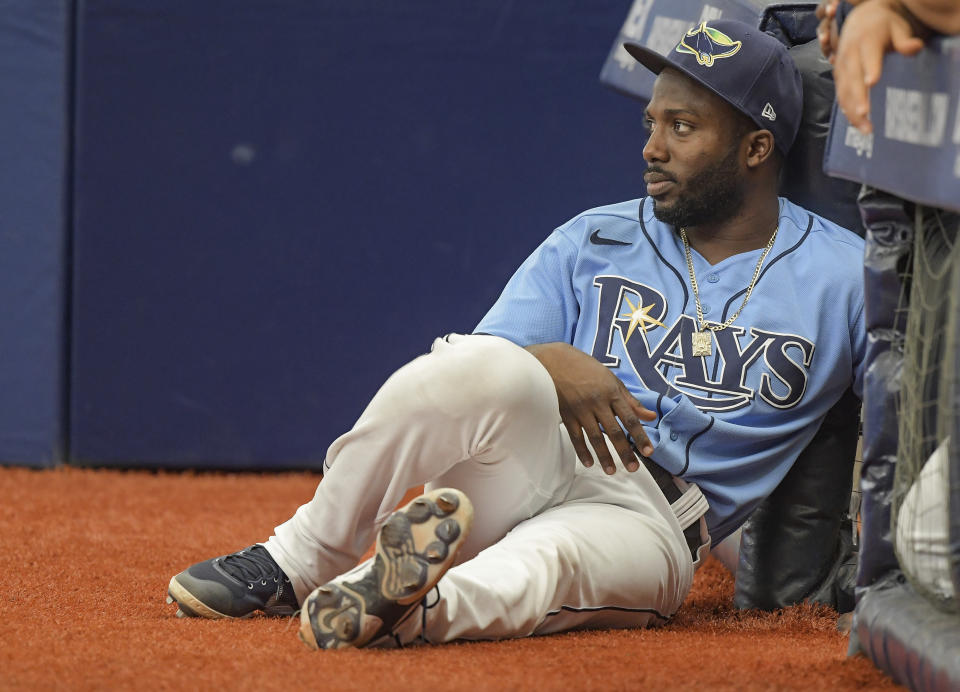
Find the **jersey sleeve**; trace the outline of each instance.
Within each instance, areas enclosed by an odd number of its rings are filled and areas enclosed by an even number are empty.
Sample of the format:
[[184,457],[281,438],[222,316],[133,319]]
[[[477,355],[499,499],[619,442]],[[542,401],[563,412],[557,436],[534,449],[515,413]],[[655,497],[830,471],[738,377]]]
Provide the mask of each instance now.
[[504,337],[520,346],[561,341],[571,344],[579,315],[579,305],[573,286],[573,274],[577,256],[577,247],[559,228],[549,236],[523,263],[508,282],[499,298],[473,332]]

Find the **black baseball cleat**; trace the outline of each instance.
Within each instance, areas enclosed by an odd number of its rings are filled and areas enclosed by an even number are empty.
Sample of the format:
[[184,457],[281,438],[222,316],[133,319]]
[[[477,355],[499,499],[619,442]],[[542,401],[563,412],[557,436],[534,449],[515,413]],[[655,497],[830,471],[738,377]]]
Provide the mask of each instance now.
[[378,533],[375,557],[359,569],[346,574],[316,589],[306,598],[301,613],[300,639],[311,649],[332,649],[362,647],[390,634],[414,610],[450,567],[472,524],[473,508],[467,496],[457,489],[436,489],[417,498],[391,515]]
[[173,577],[169,583],[167,603],[178,603],[177,617],[199,617],[212,619],[248,617],[259,611],[272,616],[291,616],[299,607],[291,582],[262,545],[254,545],[238,552],[198,563]]

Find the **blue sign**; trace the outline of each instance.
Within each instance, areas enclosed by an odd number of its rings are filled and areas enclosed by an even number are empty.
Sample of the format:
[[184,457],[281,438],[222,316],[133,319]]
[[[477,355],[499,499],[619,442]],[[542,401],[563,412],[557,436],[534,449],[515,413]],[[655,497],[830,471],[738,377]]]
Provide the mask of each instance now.
[[758,27],[766,7],[772,4],[761,0],[714,0],[711,4],[692,0],[635,0],[606,60],[600,75],[601,83],[646,101],[650,98],[655,77],[632,58],[622,46],[625,41],[638,42],[664,55],[675,47],[680,37],[685,31],[701,22],[722,18],[739,20]]
[[870,92],[873,133],[867,135],[854,128],[835,105],[823,169],[830,175],[864,183],[925,205],[960,211],[960,69],[960,37],[933,39],[918,56],[906,57],[894,53],[886,56],[881,80]]

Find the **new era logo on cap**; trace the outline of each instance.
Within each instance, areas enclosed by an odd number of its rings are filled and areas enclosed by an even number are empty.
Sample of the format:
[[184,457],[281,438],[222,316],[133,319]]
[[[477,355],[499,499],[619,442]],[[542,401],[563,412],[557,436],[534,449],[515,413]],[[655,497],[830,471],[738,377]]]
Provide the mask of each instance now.
[[767,102],[764,107],[761,113],[762,117],[766,118],[771,121],[775,121],[777,116],[775,111],[771,104]]

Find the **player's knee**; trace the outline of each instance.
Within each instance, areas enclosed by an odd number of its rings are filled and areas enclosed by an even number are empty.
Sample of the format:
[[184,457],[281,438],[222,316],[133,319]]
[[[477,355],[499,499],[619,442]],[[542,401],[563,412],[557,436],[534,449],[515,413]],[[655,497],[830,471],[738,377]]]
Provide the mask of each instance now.
[[555,388],[547,372],[533,356],[524,349],[502,338],[485,336],[474,338],[459,344],[451,350],[456,356],[447,365],[450,370],[449,382],[453,385],[455,397],[472,410],[506,410],[517,409],[526,410],[532,407],[547,407],[557,409]]
[[550,411],[557,410],[556,395],[552,381],[546,371],[533,356],[524,349],[502,338],[490,336],[470,336],[459,338],[450,344],[445,344],[404,372],[398,373],[397,384],[406,392],[408,403],[453,416],[474,415],[490,410],[507,411],[514,409],[527,410],[538,407]]

